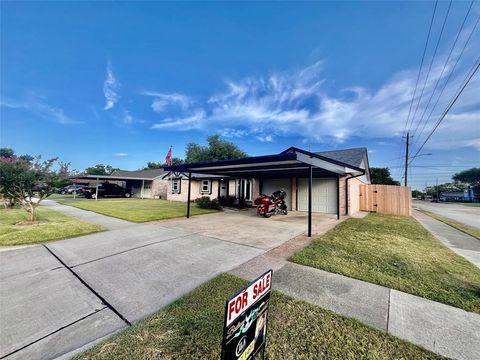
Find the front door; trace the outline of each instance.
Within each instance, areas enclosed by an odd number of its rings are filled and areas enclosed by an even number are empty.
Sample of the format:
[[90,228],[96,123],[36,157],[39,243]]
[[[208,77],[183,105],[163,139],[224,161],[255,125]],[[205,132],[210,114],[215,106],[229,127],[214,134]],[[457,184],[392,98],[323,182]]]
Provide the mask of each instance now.
[[228,192],[228,182],[224,180],[221,180],[219,183],[220,188],[219,191],[219,195],[220,197],[224,197],[227,196]]

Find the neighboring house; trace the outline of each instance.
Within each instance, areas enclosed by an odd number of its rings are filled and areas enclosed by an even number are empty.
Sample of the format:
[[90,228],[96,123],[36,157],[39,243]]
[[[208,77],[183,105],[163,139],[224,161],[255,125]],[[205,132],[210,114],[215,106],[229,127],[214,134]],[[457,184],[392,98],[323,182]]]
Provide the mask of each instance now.
[[465,191],[455,191],[441,192],[439,198],[440,201],[447,201],[445,202],[454,201],[473,202],[475,198],[474,191],[473,189],[469,187],[470,188],[463,190]]
[[133,171],[121,170],[115,170],[111,175],[79,175],[72,178],[75,183],[83,183],[87,182],[90,186],[94,186],[98,183],[103,182],[115,183],[123,187],[130,188],[133,190],[133,196],[140,198],[167,198],[167,181],[162,178],[167,173],[162,169],[148,169],[146,170]]
[[145,170],[132,171],[122,170],[116,170],[109,176],[122,178],[126,183],[126,187],[133,188],[133,197],[148,198],[160,198],[167,199],[167,184],[163,177],[167,172],[162,169],[147,169]]
[[286,202],[289,210],[308,211],[308,162],[316,163],[312,170],[313,174],[312,189],[312,212],[336,214],[340,216],[348,213],[352,214],[359,211],[360,185],[370,183],[368,153],[366,148],[357,148],[313,153],[295,148],[290,148],[280,154],[196,164],[187,164],[168,167],[164,170],[171,171],[163,178],[168,179],[167,192],[167,199],[172,200],[187,201],[188,195],[188,172],[192,174],[190,200],[203,196],[208,196],[212,199],[228,195],[251,202],[262,193],[269,195],[277,190],[284,190],[287,194]]

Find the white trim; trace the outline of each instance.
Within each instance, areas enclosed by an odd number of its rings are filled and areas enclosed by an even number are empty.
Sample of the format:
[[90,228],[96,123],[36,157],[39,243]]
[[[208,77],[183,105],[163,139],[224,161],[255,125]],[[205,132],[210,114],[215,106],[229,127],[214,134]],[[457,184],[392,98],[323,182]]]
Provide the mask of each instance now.
[[[203,179],[201,180],[200,181],[200,194],[211,194],[212,183],[211,180],[207,179]],[[207,189],[205,191],[204,188],[204,182],[206,182]]]
[[[183,181],[179,178],[175,179],[172,179],[172,183],[171,192],[173,194],[180,194],[181,192],[181,181]],[[174,186],[178,188],[176,189],[174,189]]]

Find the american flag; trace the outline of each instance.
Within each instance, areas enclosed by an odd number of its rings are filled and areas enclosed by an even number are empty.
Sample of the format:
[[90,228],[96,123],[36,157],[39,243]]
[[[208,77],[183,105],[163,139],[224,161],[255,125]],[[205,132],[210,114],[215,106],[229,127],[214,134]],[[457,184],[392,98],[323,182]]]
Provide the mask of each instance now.
[[172,154],[172,148],[171,146],[166,156],[165,161],[167,166],[171,166]]

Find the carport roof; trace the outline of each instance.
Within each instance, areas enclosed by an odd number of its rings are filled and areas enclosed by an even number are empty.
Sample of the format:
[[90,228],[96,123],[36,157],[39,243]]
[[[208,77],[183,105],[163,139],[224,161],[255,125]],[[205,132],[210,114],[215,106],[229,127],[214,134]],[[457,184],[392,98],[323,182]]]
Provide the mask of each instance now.
[[318,154],[292,147],[279,154],[250,157],[239,159],[217,161],[187,164],[165,167],[165,170],[176,173],[193,173],[198,172],[206,174],[212,174],[235,177],[263,177],[283,175],[284,176],[305,176],[312,165],[314,175],[331,175],[360,174],[364,173],[364,169],[344,163]]

